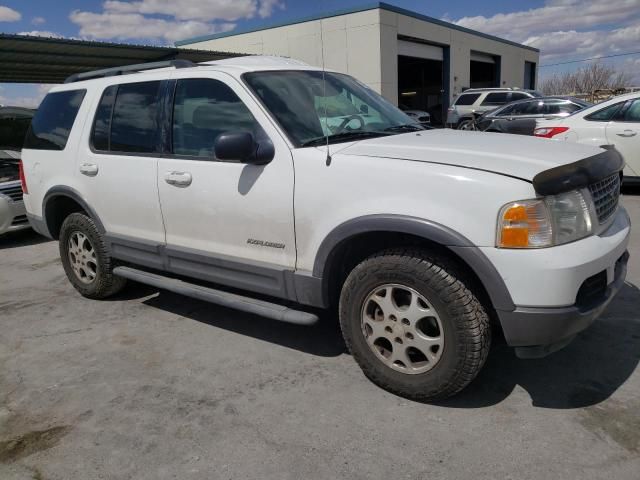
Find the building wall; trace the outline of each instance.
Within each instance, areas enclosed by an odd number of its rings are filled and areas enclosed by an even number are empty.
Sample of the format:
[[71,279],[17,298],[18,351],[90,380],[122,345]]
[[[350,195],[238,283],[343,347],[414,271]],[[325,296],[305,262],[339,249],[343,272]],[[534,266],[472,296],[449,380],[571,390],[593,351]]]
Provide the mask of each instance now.
[[207,49],[222,51],[232,51],[253,54],[286,56],[300,60],[315,66],[321,66],[323,52],[325,68],[350,74],[380,92],[381,88],[380,26],[378,9],[361,12],[258,31],[189,44],[188,48]]
[[255,54],[288,56],[316,66],[321,66],[324,53],[324,67],[352,75],[397,104],[398,86],[397,70],[398,38],[419,40],[432,44],[448,47],[450,56],[449,93],[451,99],[464,88],[470,86],[470,54],[472,50],[501,57],[501,86],[522,87],[524,79],[524,60],[539,63],[539,53],[534,51],[454,29],[383,9],[373,9],[364,11],[225,37],[182,45],[191,48],[241,52]]

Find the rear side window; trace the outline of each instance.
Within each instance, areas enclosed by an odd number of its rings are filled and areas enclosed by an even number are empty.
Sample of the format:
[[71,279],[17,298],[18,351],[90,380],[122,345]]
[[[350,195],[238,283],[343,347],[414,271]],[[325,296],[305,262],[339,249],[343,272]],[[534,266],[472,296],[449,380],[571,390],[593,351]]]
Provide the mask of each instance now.
[[157,117],[160,85],[158,81],[119,85],[112,114],[110,133],[110,150],[119,152],[148,153],[155,151],[158,120]]
[[531,98],[530,96],[524,93],[521,93],[515,92],[511,94],[511,97],[510,101],[522,100],[527,98]]
[[454,104],[455,105],[472,105],[480,96],[479,92],[475,94],[463,94],[458,97]]
[[45,97],[32,121],[26,136],[24,148],[43,150],[63,150],[65,147],[80,106],[87,90],[72,90],[68,91],[50,93]]
[[595,121],[608,121],[612,119],[620,109],[625,102],[621,102],[616,104],[606,107],[591,114],[585,117],[586,120]]
[[115,85],[110,87],[109,87],[104,91],[98,107],[96,113],[93,127],[91,140],[93,148],[97,150],[106,151],[110,151],[110,136],[111,118],[113,106],[119,86]]
[[487,94],[481,105],[502,105],[508,102],[509,92],[495,92]]
[[150,153],[156,150],[158,130],[158,106],[161,81],[153,81],[128,84],[115,85],[105,89],[102,96],[95,115],[91,138],[91,144],[95,150],[128,153]]

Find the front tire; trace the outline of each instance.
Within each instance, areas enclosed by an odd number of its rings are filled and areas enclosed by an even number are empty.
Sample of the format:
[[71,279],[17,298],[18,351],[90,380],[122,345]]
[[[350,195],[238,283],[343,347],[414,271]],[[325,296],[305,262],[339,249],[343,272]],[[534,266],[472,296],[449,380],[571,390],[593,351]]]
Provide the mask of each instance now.
[[472,280],[446,257],[430,254],[422,250],[408,249],[384,251],[365,260],[354,268],[343,285],[339,305],[341,329],[347,346],[366,376],[380,387],[401,396],[420,401],[431,401],[446,398],[460,391],[474,379],[484,364],[490,348],[491,336],[489,318],[481,303],[469,288]]
[[66,218],[61,227],[59,239],[59,247],[62,264],[68,278],[74,287],[85,297],[93,299],[104,299],[117,293],[123,289],[126,284],[126,279],[113,275],[113,263],[101,234],[92,219],[83,213],[72,213]]

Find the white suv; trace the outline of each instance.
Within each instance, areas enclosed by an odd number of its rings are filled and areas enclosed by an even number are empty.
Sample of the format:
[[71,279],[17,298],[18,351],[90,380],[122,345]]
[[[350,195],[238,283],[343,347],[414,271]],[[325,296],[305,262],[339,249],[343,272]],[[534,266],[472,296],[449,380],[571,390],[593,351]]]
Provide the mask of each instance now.
[[317,308],[336,308],[346,344],[367,376],[384,388],[410,398],[433,400],[457,393],[477,375],[489,352],[492,330],[500,330],[521,357],[539,357],[565,345],[600,314],[625,281],[630,221],[618,200],[621,160],[615,152],[587,146],[495,134],[422,129],[403,113],[354,78],[276,58],[246,57],[196,65],[182,61],[121,68],[75,76],[49,93],[35,116],[23,150],[25,205],[37,231],[59,240],[62,263],[70,282],[85,297],[99,299],[116,294],[128,279],[287,322],[310,324],[317,320]]

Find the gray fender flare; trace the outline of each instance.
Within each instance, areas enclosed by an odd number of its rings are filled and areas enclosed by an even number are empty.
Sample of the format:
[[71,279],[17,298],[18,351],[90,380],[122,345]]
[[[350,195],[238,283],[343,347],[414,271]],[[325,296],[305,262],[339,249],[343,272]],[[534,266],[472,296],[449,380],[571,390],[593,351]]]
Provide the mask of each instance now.
[[77,203],[88,213],[95,223],[100,233],[105,234],[105,229],[100,219],[94,210],[86,201],[78,191],[68,186],[53,186],[48,190],[43,199],[42,204],[42,210],[44,226],[46,227],[48,235],[47,236],[51,237],[48,228],[48,222],[46,216],[46,210],[48,202],[57,197],[67,197],[73,200]]
[[515,306],[503,279],[489,260],[471,241],[459,233],[441,224],[416,217],[401,215],[375,214],[354,218],[335,227],[325,238],[319,248],[314,261],[313,277],[323,279],[323,297],[326,301],[328,294],[328,278],[324,278],[327,266],[331,264],[333,258],[340,244],[355,236],[363,233],[379,231],[411,234],[438,244],[450,250],[462,260],[476,275],[482,283],[490,298],[495,310],[513,311]]

